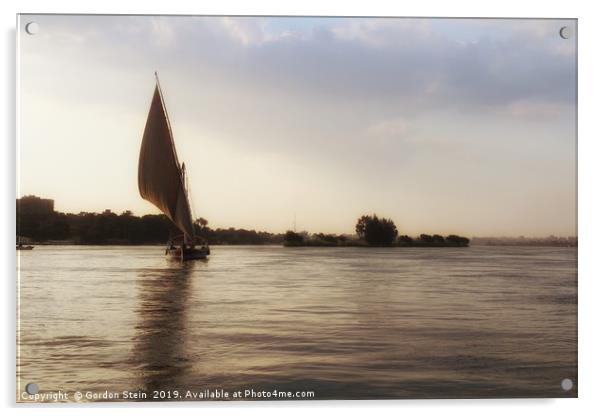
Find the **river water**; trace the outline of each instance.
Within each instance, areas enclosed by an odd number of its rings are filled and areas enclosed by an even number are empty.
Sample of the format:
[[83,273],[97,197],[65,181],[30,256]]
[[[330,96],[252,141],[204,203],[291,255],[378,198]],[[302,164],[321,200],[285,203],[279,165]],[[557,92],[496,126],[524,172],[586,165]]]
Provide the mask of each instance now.
[[[235,391],[248,392],[247,399],[270,399],[276,394],[313,395],[313,399],[504,397],[575,397],[577,393],[577,252],[576,248],[475,246],[468,248],[286,248],[274,246],[214,246],[209,260],[182,264],[164,259],[162,247],[37,246],[33,251],[18,252],[17,400],[30,401],[23,393],[26,383],[37,383],[40,393],[63,391],[71,395],[58,400],[75,401],[74,392],[82,392],[81,401],[124,400],[123,391],[136,392],[139,399],[195,399],[185,394],[225,391],[231,400]],[[573,380],[573,388],[566,392],[560,387],[562,379]]]

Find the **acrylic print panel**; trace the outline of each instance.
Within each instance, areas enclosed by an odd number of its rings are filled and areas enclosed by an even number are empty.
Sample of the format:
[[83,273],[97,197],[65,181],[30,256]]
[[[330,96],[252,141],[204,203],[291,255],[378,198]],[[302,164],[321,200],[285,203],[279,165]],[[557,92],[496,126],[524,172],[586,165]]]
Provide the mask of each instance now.
[[496,19],[59,15],[19,15],[18,23],[17,255],[18,259],[17,402],[387,399],[444,398],[577,397],[576,73],[577,21],[569,19]]

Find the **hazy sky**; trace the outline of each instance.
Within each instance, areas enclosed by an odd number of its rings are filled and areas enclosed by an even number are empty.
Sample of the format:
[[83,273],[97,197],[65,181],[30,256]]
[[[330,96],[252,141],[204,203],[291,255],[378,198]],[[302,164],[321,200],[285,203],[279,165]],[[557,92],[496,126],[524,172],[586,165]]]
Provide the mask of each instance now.
[[[67,212],[132,210],[135,214],[158,213],[157,209],[139,196],[137,185],[138,152],[154,86],[154,71],[158,70],[180,160],[186,162],[195,214],[207,218],[212,227],[240,227],[282,232],[292,227],[295,214],[298,230],[353,233],[357,216],[373,212],[393,219],[402,234],[434,233],[476,236],[525,235],[529,236],[576,235],[576,40],[559,37],[560,26],[576,27],[572,20],[514,20],[396,19],[65,16],[21,16],[19,32],[19,120],[18,193],[54,198],[56,210]],[[28,36],[23,27],[32,20],[39,24],[39,33]]]

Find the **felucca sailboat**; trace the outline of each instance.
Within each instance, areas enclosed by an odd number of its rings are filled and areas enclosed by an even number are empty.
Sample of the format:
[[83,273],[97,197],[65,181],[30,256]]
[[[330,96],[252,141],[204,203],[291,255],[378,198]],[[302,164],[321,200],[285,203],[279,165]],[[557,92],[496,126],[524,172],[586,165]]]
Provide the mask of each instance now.
[[155,72],[156,84],[143,136],[139,159],[138,179],[139,191],[142,198],[152,203],[162,211],[183,234],[170,238],[165,254],[170,257],[183,260],[200,259],[205,259],[210,252],[208,244],[202,244],[200,248],[195,247],[197,243],[188,195],[185,165],[179,163],[176,151],[172,132],[157,74]]

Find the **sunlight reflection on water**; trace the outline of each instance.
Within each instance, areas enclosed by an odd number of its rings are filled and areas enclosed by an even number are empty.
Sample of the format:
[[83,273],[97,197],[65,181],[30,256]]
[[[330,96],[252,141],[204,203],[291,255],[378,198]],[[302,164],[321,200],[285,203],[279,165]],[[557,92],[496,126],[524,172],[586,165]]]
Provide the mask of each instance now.
[[[32,252],[20,252],[20,315],[18,387],[36,381],[42,391],[67,390],[116,390],[277,388],[281,390],[314,390],[318,399],[457,397],[543,397],[576,396],[577,362],[577,252],[576,248],[484,247],[433,249],[399,248],[286,248],[271,246],[212,247],[211,259],[182,264],[164,259],[161,247],[77,247],[37,246]],[[570,392],[561,391],[560,382],[567,377],[576,383]]]

